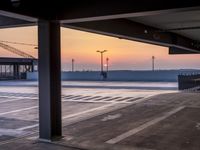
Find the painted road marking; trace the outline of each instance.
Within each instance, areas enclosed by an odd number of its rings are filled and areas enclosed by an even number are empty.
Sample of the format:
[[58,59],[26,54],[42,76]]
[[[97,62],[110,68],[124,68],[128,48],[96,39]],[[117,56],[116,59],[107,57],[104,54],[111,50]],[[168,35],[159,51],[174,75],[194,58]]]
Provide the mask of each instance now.
[[104,122],[107,121],[114,120],[119,118],[123,115],[121,114],[116,114],[114,115],[108,115],[100,120]]
[[0,137],[1,135],[14,136],[18,136],[24,134],[26,133],[23,131],[18,131],[14,129],[10,129],[0,128]]
[[113,105],[116,105],[112,103],[113,104],[109,104],[95,108],[88,110],[77,113],[68,115],[62,117],[62,119],[65,119],[77,116],[91,112],[104,109],[104,108],[109,107]]
[[37,101],[38,97],[34,97],[24,96],[0,96],[2,97],[9,98],[22,99],[26,99],[24,98],[29,99],[36,99]]
[[[79,116],[84,114],[99,110],[101,110],[105,108],[109,107],[113,105],[116,105],[112,103],[113,104],[109,104],[95,108],[85,111],[80,112],[78,113],[67,115],[62,117],[63,120],[66,119]],[[16,129],[17,130],[22,131],[20,130],[25,130],[37,127],[39,126],[39,124],[35,124],[33,125],[32,125],[20,128]]]
[[35,98],[27,98],[27,99],[24,97],[16,97],[13,99],[0,101],[0,104],[10,102],[20,101],[25,100],[39,100]]
[[17,101],[21,100],[25,100],[23,99],[22,99],[17,98],[8,100],[0,101],[0,104],[4,103]]
[[[7,112],[0,113],[0,116],[8,114],[15,113],[23,111],[25,111],[33,109],[38,108],[38,106],[34,106],[32,107],[31,107],[20,109]],[[107,105],[101,106],[100,108],[97,108],[93,110],[93,109],[85,111],[86,112],[80,112],[82,113],[86,113],[91,111],[95,111],[96,110],[101,109],[101,107],[103,108],[109,105],[114,105],[120,102],[114,102],[112,103],[111,103]],[[132,104],[140,103],[141,102],[146,100],[151,97],[152,96],[145,98],[137,100],[131,103]],[[66,101],[68,100],[65,100],[62,102]],[[124,102],[122,103],[127,103],[125,102]],[[64,118],[65,120],[65,115]]]
[[17,130],[19,130],[20,131],[29,129],[34,128],[39,126],[39,124],[35,124],[33,125],[27,126],[16,129]]
[[15,113],[19,112],[33,109],[38,108],[38,106],[34,106],[32,107],[31,107],[20,109],[7,112],[1,113],[0,112],[0,116],[8,114]]
[[[63,94],[62,96],[63,102],[69,101],[70,103],[70,101],[75,102],[75,101],[78,102],[91,102],[93,103],[98,102],[102,103],[103,102],[110,103],[108,102],[115,103],[113,102],[120,103],[132,103],[134,99],[137,100],[135,99],[140,99],[140,97],[137,98],[133,97],[116,97],[100,96],[89,96],[73,95],[67,95],[66,98]],[[0,101],[0,105],[2,103],[18,101],[19,100],[26,100],[24,99],[33,100],[38,100],[38,97],[34,97],[24,96],[12,95],[14,96],[2,96],[0,97],[11,98],[9,99],[13,98],[15,99],[10,100],[6,100]],[[132,98],[133,99],[132,101],[128,101]]]
[[[110,103],[106,105],[105,105],[95,108],[85,111],[84,111],[74,114],[67,115],[62,117],[63,120],[66,119],[73,117],[74,117],[84,114],[99,110],[102,110],[106,108],[107,107],[113,106],[117,104],[118,103]],[[20,128],[16,129],[19,130],[24,130],[34,128],[39,126],[39,124],[35,124],[33,125],[27,126]],[[147,98],[145,98],[137,100],[131,103],[132,104],[136,104],[142,102],[146,100],[148,100],[148,98],[151,98],[149,97]]]
[[184,109],[185,107],[186,106],[182,106],[180,107],[179,107],[175,109],[172,110],[172,111],[165,113],[165,115],[154,119],[138,127],[128,131],[114,138],[107,141],[106,142],[106,143],[111,144],[115,144],[135,134],[155,124],[165,119],[178,112]]

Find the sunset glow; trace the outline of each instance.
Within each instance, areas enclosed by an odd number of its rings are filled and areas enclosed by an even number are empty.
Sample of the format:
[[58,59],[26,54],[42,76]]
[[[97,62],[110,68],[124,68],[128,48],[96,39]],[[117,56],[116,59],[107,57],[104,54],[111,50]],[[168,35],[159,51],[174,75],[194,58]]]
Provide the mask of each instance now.
[[[151,69],[151,60],[152,56],[155,56],[155,69],[173,69],[200,68],[200,55],[168,55],[168,48],[147,44],[115,38],[101,35],[64,28],[61,29],[62,35],[62,42],[61,40],[62,48],[62,66],[63,70],[71,70],[71,60],[74,59],[75,61],[75,70],[99,70],[100,64],[100,54],[95,51],[100,50],[109,50],[104,55],[104,62],[106,62],[106,58],[109,58],[109,68],[113,70],[138,70]],[[2,29],[0,31],[0,40],[5,40],[10,41],[30,43],[37,44],[37,27],[26,27],[24,28]],[[37,57],[37,50],[30,46],[25,46],[21,45],[9,44],[11,45]],[[1,48],[0,49],[0,56],[3,57],[19,57]]]

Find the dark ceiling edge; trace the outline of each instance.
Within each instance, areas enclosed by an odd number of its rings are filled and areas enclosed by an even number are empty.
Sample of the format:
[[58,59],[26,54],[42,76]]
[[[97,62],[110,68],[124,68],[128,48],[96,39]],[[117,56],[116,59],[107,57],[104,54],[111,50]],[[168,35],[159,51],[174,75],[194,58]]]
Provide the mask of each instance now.
[[109,15],[105,15],[93,17],[94,16],[90,17],[84,17],[80,18],[70,19],[64,20],[66,19],[61,19],[61,23],[63,24],[68,23],[66,24],[73,23],[88,22],[93,21],[97,21],[113,19],[130,18],[139,17],[150,16],[162,14],[169,14],[179,12],[184,12],[191,11],[200,10],[200,6],[195,6],[197,7],[180,8],[176,9],[157,10],[151,11],[140,12],[128,13],[119,14]]
[[0,15],[11,18],[16,19],[22,20],[30,22],[36,22],[39,20],[36,18],[28,16],[15,13],[6,11],[0,10]]
[[[200,52],[199,41],[196,41],[175,33],[163,33],[157,32],[160,30],[159,29],[148,26],[138,23],[131,21],[126,20],[128,19],[112,19],[114,20],[95,21],[83,23],[64,24],[60,24],[64,27],[78,30],[83,31],[99,34],[115,37],[122,39],[132,40],[134,41],[143,42],[156,45],[168,47],[175,47],[189,51],[194,52]],[[122,30],[119,29],[124,29]]]
[[168,47],[172,45],[168,44],[162,44],[162,46],[159,42],[146,40],[144,39],[134,38],[136,37],[125,36],[118,34],[110,33],[96,30],[88,29],[80,27],[78,27],[68,24],[62,24],[61,26],[65,28],[69,28],[70,29],[82,31],[91,33],[98,34],[106,36],[108,36],[124,40],[127,40],[139,42],[144,42],[144,43],[156,45],[161,46]]
[[23,24],[8,25],[3,25],[1,26],[0,24],[0,29],[4,29],[13,28],[28,27],[37,26],[37,23],[25,23]]
[[[171,55],[173,54],[200,54],[200,51],[198,50],[191,49],[183,47],[180,47],[176,45],[174,45],[163,43],[161,44],[160,42],[150,41],[142,39],[141,39],[125,36],[114,34],[109,33],[105,32],[102,32],[94,30],[82,28],[77,27],[68,25],[69,24],[62,24],[62,27],[71,29],[76,30],[87,32],[91,33],[98,34],[106,36],[108,36],[124,40],[136,41],[137,42],[146,43],[148,44],[160,46],[168,48],[178,48],[179,50],[179,52],[178,53],[175,51],[174,53],[173,50],[169,51],[170,56]],[[180,52],[181,51],[183,52]]]
[[174,55],[187,54],[200,54],[200,52],[196,52],[185,50],[181,48],[171,46],[170,48],[169,46],[169,55]]
[[[173,1],[149,0],[90,0],[73,0],[65,1],[67,0],[57,1],[49,1],[48,3],[40,1],[34,0],[20,0],[19,5],[13,5],[13,2],[10,0],[0,0],[0,10],[5,12],[16,13],[22,16],[29,16],[29,18],[24,18],[25,20],[30,21],[29,19],[38,18],[49,20],[61,20],[65,23],[79,22],[85,21],[88,19],[93,19],[91,21],[97,19],[98,21],[102,17],[106,17],[109,19],[113,19],[120,18],[144,16],[155,14],[168,13],[180,12],[181,11],[199,10],[200,6],[200,2],[197,0],[186,0],[182,2]],[[18,17],[20,16],[15,16]]]

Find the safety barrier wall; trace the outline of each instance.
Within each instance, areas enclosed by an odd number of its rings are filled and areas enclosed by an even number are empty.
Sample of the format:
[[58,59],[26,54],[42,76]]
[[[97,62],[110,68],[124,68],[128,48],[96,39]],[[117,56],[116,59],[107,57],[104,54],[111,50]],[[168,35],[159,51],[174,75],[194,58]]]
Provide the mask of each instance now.
[[191,74],[189,75],[179,75],[178,78],[178,84],[179,90],[191,89],[192,88],[200,86],[200,74]]
[[[178,80],[178,75],[183,74],[191,74],[195,71],[190,71],[174,70],[160,70],[158,71],[109,71],[107,74],[107,78],[103,80],[105,80],[110,81],[146,81],[165,82],[177,82]],[[103,79],[99,71],[86,71],[82,72],[77,71],[75,72],[62,72],[62,80],[66,80],[73,81],[73,80],[80,81],[102,81]],[[32,72],[34,73],[27,73],[27,79],[30,80],[38,80],[38,73],[36,72]],[[200,71],[196,71],[195,72],[200,74]]]

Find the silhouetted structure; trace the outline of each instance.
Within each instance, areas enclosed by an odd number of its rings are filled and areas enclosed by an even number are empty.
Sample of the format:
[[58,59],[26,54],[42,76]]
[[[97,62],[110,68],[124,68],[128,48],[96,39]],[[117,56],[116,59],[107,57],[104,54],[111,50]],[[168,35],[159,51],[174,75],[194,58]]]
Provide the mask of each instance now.
[[178,86],[179,90],[183,90],[193,88],[200,86],[200,74],[194,74],[192,75],[179,75],[178,78]]
[[107,50],[98,51],[100,50],[96,51],[99,52],[101,55],[101,71],[100,75],[102,76],[103,80],[107,78],[107,72],[104,72],[103,65],[104,64],[103,61],[103,55],[106,51],[107,53]]
[[156,70],[155,69],[155,56],[152,56],[152,71]]
[[34,66],[36,66],[38,62],[37,63],[37,59],[25,58],[0,58],[0,80],[11,79],[25,79],[26,77],[26,73],[29,72],[33,72],[34,70]]
[[106,58],[106,70],[108,74],[109,62],[109,58]]
[[73,58],[72,60],[72,72],[74,72],[74,64],[75,60]]

